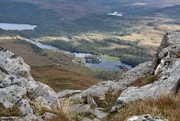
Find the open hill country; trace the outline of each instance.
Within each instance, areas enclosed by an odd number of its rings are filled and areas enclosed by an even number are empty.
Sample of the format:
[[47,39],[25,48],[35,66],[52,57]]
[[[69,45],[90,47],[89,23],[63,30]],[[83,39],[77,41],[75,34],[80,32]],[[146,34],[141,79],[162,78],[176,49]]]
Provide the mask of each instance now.
[[180,15],[180,0],[77,0],[0,0],[0,120],[5,121],[180,121],[180,90]]

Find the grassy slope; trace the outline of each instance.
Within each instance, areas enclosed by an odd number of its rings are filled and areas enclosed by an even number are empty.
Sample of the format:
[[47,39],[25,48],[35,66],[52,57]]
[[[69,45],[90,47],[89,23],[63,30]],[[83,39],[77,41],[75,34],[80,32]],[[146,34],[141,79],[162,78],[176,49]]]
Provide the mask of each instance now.
[[[84,89],[89,87],[90,86],[95,84],[100,81],[100,80],[87,76],[91,71],[89,73],[88,69],[82,66],[77,66],[77,68],[74,68],[72,63],[71,62],[72,57],[68,55],[61,53],[49,51],[43,51],[43,53],[47,53],[47,57],[39,54],[34,51],[32,47],[28,44],[22,44],[14,43],[18,40],[15,40],[9,36],[1,36],[0,39],[0,46],[1,46],[12,51],[23,58],[25,62],[31,66],[31,71],[32,75],[36,81],[39,81],[47,84],[52,87],[55,91],[59,91],[63,89]],[[67,67],[71,69],[66,69]],[[79,70],[77,71],[75,73],[75,70]],[[53,65],[55,66],[50,66]]]
[[[59,64],[67,65],[68,63],[68,61],[70,61],[72,57],[66,55],[62,53],[59,53],[59,55],[55,55],[57,54],[49,51],[45,51],[43,52],[48,53],[48,56],[43,56],[35,52],[32,47],[28,44],[21,44],[15,43],[18,41],[8,36],[7,36],[2,37],[1,35],[0,40],[0,46],[1,46],[12,51],[13,52],[19,55],[23,58],[25,62],[31,66],[39,66],[51,64],[57,64],[58,61],[58,65]],[[54,60],[50,59],[51,58],[53,57],[54,54]],[[59,60],[56,62],[55,60]]]
[[143,100],[144,101],[138,101],[131,103],[124,107],[119,110],[118,111],[116,114],[112,115],[106,120],[104,121],[125,121],[129,118],[133,116],[145,114],[150,114],[150,115],[164,119],[166,119],[169,121],[179,121],[180,119],[179,115],[180,111],[180,107],[179,103],[180,99],[180,95],[177,95],[176,97],[173,95],[162,95],[162,96],[156,99],[151,99],[151,98]]
[[90,77],[84,76],[83,75],[73,71],[66,69],[61,66],[54,66],[52,65],[50,66],[32,67],[32,69],[31,73],[34,78],[38,81],[42,82],[52,87],[56,91],[58,91],[66,89],[79,89],[77,90],[85,89],[92,85],[96,84],[99,80],[95,79]]

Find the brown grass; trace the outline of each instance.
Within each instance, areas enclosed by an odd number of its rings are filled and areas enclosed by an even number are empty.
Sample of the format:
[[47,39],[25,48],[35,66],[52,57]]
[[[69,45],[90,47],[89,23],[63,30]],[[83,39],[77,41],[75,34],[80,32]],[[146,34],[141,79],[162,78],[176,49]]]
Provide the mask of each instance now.
[[112,107],[114,104],[114,103],[119,96],[122,92],[122,90],[117,91],[119,92],[114,93],[110,92],[110,91],[106,93],[105,98],[106,100],[106,104],[104,105],[105,107],[103,108],[106,108],[108,112],[109,112]]
[[51,114],[52,113],[56,115],[56,116],[49,120],[50,121],[72,121],[71,118],[73,115],[70,111],[69,109],[70,101],[71,100],[61,100],[63,101],[59,101],[58,106],[52,106]]
[[160,74],[153,75],[145,74],[145,75],[139,78],[126,86],[129,86],[127,87],[131,86],[135,86],[140,87],[145,85],[148,84],[152,83],[158,79],[159,75]]
[[[27,44],[21,44],[17,43],[18,40],[11,38],[13,39],[4,40],[0,40],[0,46],[2,46],[2,47],[12,51],[13,52],[18,55],[22,57],[27,64],[31,66],[41,66],[51,64],[57,64],[68,65],[70,60],[72,59],[72,57],[67,55],[63,53],[51,51],[45,50],[44,50],[41,52],[48,55],[46,56],[44,56],[35,52],[33,48],[32,49],[31,45]],[[7,37],[8,39],[8,36]]]
[[109,116],[109,117],[108,121],[126,121],[129,117],[137,115],[147,114],[164,119],[166,119],[169,121],[180,121],[180,115],[179,117],[180,111],[180,95],[179,95],[176,97],[172,95],[163,95],[155,99],[149,98],[142,101],[137,101],[130,104],[129,104],[118,111],[118,114],[113,115]]
[[50,110],[49,108],[48,108],[41,105],[34,101],[30,101],[29,99],[29,102],[33,110],[33,112],[36,116],[40,116],[44,114],[46,112],[48,112],[52,114],[52,115],[51,119],[44,119],[45,117],[42,116],[43,119],[48,121],[71,121],[70,117],[74,115],[70,115],[73,113],[70,113],[69,108],[70,103],[70,99],[65,99],[67,100],[58,100],[58,104],[56,105],[52,105]]
[[161,31],[172,31],[180,29],[180,26],[176,24],[167,24],[169,25],[165,24],[160,24],[162,25],[158,25],[156,29],[160,30]]
[[[100,98],[96,96],[93,96],[94,101],[95,101],[99,108],[100,107],[106,109],[107,112],[109,112],[112,107],[114,104],[114,103],[119,96],[122,92],[122,90],[118,91],[117,93],[113,93],[110,91],[108,91],[105,95],[105,100],[103,101],[98,99]],[[83,103],[87,104],[87,100],[85,96],[84,99],[85,97],[85,102]]]
[[11,116],[15,116],[22,117],[23,116],[20,110],[17,106],[14,106],[11,108],[6,109],[0,102],[0,117],[3,116],[8,116],[6,117]]
[[48,66],[44,66],[38,67],[40,66],[32,67],[31,73],[35,80],[38,81],[42,82],[48,85],[54,89],[55,91],[59,91],[65,89],[77,89],[77,90],[81,89],[85,89],[92,85],[93,85],[100,81],[96,79],[90,77],[84,76],[78,73],[71,70],[65,69],[64,67],[55,65],[46,65]]
[[[63,89],[85,89],[92,85],[93,85],[100,81],[100,80],[89,77],[90,73],[93,73],[89,69],[79,65],[75,68],[72,62],[71,63],[72,58],[71,56],[63,53],[52,51],[44,50],[41,52],[46,53],[47,53],[47,57],[40,54],[37,54],[29,44],[21,44],[17,43],[18,40],[5,36],[0,42],[0,46],[1,46],[9,50],[10,50],[23,58],[26,63],[30,66],[32,70],[31,72],[35,80],[45,83],[52,87],[55,91],[59,91]],[[53,65],[63,65],[64,67],[60,66],[54,67],[56,66],[44,66],[47,65]],[[6,37],[10,39],[6,40],[5,39]],[[66,68],[71,68],[69,69],[64,69]],[[95,75],[94,73],[93,76]]]

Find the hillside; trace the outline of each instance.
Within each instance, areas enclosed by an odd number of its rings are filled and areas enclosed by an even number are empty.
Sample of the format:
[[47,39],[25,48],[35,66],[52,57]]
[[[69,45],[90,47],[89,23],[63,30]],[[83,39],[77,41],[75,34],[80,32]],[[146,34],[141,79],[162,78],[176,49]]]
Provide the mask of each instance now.
[[[16,23],[23,24],[21,23],[28,24],[37,25],[37,28],[33,31],[23,31],[16,33],[29,38],[35,38],[45,36],[61,36],[63,35],[68,36],[79,35],[80,33],[97,32],[113,32],[124,31],[124,28],[128,27],[132,28],[138,24],[142,25],[141,21],[145,20],[146,17],[155,17],[160,18],[166,14],[163,9],[167,9],[170,13],[170,11],[176,11],[176,5],[180,4],[180,2],[176,0],[172,1],[163,0],[156,2],[158,1],[141,1],[139,5],[137,0],[129,1],[113,1],[112,4],[109,0],[102,1],[102,3],[98,3],[98,1],[84,0],[81,1],[77,0],[37,0],[39,1],[30,0],[26,1],[22,0],[0,0],[0,22],[7,23]],[[114,12],[116,11],[120,12],[124,16],[120,17],[112,16],[108,16],[108,12]],[[180,15],[176,12],[173,16],[171,14],[166,15],[165,19],[177,17]],[[168,6],[166,5],[172,6],[168,8],[163,8]],[[155,16],[155,14],[159,14],[162,16]]]
[[87,15],[94,14],[98,14],[104,12],[106,7],[104,7],[100,5],[90,2],[88,1],[90,0],[37,0],[30,0],[26,1],[22,0],[13,0],[11,1],[16,1],[24,3],[30,3],[35,5],[45,10],[45,9],[49,10],[53,10],[56,14],[56,15],[60,17],[60,19],[74,19],[82,17]]
[[[7,23],[12,23],[38,25],[34,30],[15,31],[8,31],[15,35],[16,35],[31,39],[55,46],[61,49],[73,52],[80,52],[91,53],[97,55],[107,55],[121,59],[121,62],[134,66],[145,61],[152,60],[152,56],[155,52],[160,43],[162,36],[168,31],[179,29],[180,27],[178,20],[179,18],[178,8],[179,1],[169,1],[165,0],[157,1],[144,0],[140,1],[140,4],[137,0],[129,1],[108,1],[74,0],[52,0],[54,1],[46,0],[37,0],[39,1],[30,0],[26,1],[22,0],[0,0],[0,22]],[[109,15],[109,13],[113,13],[117,11],[123,15],[121,17],[112,15]],[[63,41],[70,37],[72,41],[67,42]],[[166,6],[168,5],[172,7]],[[173,10],[173,14],[171,14]]]
[[[95,78],[96,75],[87,68],[81,65],[79,65],[75,68],[73,63],[72,62],[73,57],[70,55],[65,54],[62,52],[56,52],[48,50],[42,50],[36,51],[37,47],[32,45],[28,43],[19,43],[19,40],[16,39],[10,36],[9,37],[7,33],[0,36],[0,46],[6,49],[10,50],[14,52],[18,55],[22,57],[23,57],[24,61],[31,66],[32,74],[36,81],[37,80],[46,84],[50,85],[55,91],[59,91],[63,89],[85,89],[92,85],[93,85],[100,81],[100,79]],[[87,83],[84,84],[82,81],[84,81],[85,79]],[[70,75],[68,76],[63,76],[65,75]],[[54,81],[54,83],[51,82]]]
[[167,16],[174,19],[179,19],[180,15],[178,11],[180,10],[180,5],[174,5],[176,6],[165,7],[158,10],[156,10],[154,14],[165,17]]
[[[29,31],[19,32],[24,35],[22,36],[34,37],[48,35],[52,35],[57,36],[70,33],[71,34],[80,32],[85,31],[88,27],[88,30],[92,31],[94,27],[95,28],[100,30],[101,29],[106,29],[102,27],[104,26],[97,26],[99,27],[91,26],[96,23],[94,21],[97,21],[102,18],[98,15],[107,10],[102,6],[90,2],[84,1],[68,0],[58,1],[54,0],[52,1],[48,0],[42,1],[40,0],[37,2],[29,0],[30,1],[18,0],[0,0],[0,22],[9,23],[20,23],[18,24],[26,23],[36,25],[38,26],[33,33],[33,31]],[[81,21],[86,22],[87,20],[89,21],[87,23],[91,23],[92,24],[86,27],[81,26]],[[90,22],[88,19],[92,17],[93,16],[95,20],[90,20]]]
[[[124,73],[119,81],[104,81],[83,90],[63,90],[57,93],[53,91],[53,89],[42,83],[34,80],[30,73],[30,67],[25,63],[23,59],[7,49],[0,48],[0,80],[1,78],[0,87],[1,85],[0,92],[0,109],[1,111],[0,116],[1,120],[48,120],[50,119],[58,121],[68,121],[72,120],[81,121],[91,121],[95,120],[102,121],[128,121],[135,119],[138,121],[146,120],[148,119],[157,121],[163,121],[167,120],[172,121],[179,121],[179,102],[180,98],[179,97],[180,63],[180,42],[179,44],[180,36],[180,31],[174,31],[168,33],[164,36],[155,56],[153,61],[149,61],[141,64],[130,70]],[[52,70],[56,70],[60,69],[62,68],[52,67],[53,69],[48,72],[51,76]],[[39,70],[41,73],[45,70]],[[64,74],[64,71],[60,72]],[[133,116],[135,115],[141,115],[139,116]]]
[[[153,56],[154,55],[162,37],[166,32],[176,30],[180,28],[179,21],[178,5],[179,1],[175,0],[171,1],[163,0],[159,1],[141,0],[140,3],[136,0],[130,1],[131,0],[126,1],[124,0],[120,1],[116,0],[111,1],[107,0],[100,1],[84,0],[52,0],[54,1],[46,0],[30,0],[26,1],[22,0],[0,0],[0,22],[11,23],[17,23],[21,24],[24,23],[38,26],[33,30],[27,30],[19,31],[15,30],[11,31],[4,31],[12,36],[19,36],[41,42],[47,44],[52,45],[64,50],[74,52],[80,52],[89,53],[100,56],[108,56],[111,58],[117,58],[122,62],[130,65],[134,67],[143,62],[152,60]],[[27,53],[23,53],[18,40],[17,45],[17,49],[12,50],[12,51],[21,53],[26,62],[31,65],[38,65],[42,60],[42,65],[49,64],[62,64],[70,68],[74,68],[71,61],[72,57],[62,54],[47,52],[38,49],[34,46],[37,54]],[[95,77],[103,76],[102,80],[115,79],[120,78],[112,71],[111,77],[107,79],[107,72],[103,72],[99,74],[91,74]],[[123,15],[120,17],[108,14],[114,12],[117,11]],[[34,56],[35,61],[28,59],[28,56]],[[45,54],[50,53],[46,58],[38,55],[47,55]],[[91,72],[87,69],[88,71],[86,75],[90,75]],[[61,55],[63,59],[58,58],[59,56],[54,55]],[[81,67],[80,72],[85,69]],[[68,38],[70,41],[66,41]],[[9,45],[8,49],[11,49]],[[25,49],[27,47],[21,47]],[[32,50],[28,48],[28,50]]]
[[83,74],[70,70],[63,68],[65,67],[54,65],[46,65],[48,66],[44,66],[38,67],[40,66],[32,67],[32,75],[36,80],[46,84],[53,88],[56,92],[67,89],[79,90],[86,89],[90,86],[91,86],[99,82],[101,80],[93,78],[89,76],[84,76]]
[[[38,26],[33,30],[4,30],[0,28],[0,120],[25,121],[43,120],[62,121],[141,121],[147,120],[156,121],[180,121],[179,115],[180,113],[180,67],[180,12],[180,0],[79,0],[0,0],[0,23],[28,24]],[[133,68],[129,70],[123,69],[119,71],[108,71],[96,68],[86,67],[83,62],[83,58],[79,58],[71,54],[67,54],[66,51],[70,52],[89,53],[99,58],[103,57],[127,64]],[[57,50],[42,49],[26,40],[31,40],[38,43],[38,42],[58,48]]]

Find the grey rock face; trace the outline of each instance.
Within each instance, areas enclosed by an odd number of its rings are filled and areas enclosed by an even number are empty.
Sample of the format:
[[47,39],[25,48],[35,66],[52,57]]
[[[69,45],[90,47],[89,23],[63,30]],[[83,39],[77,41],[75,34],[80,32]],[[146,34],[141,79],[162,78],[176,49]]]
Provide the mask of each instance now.
[[94,121],[101,121],[97,118],[96,118],[94,119],[92,120]]
[[105,113],[99,109],[97,108],[93,110],[92,113],[94,115],[99,119],[102,119],[106,117],[107,115],[107,113]]
[[70,95],[74,93],[79,93],[83,91],[81,90],[63,90],[59,92],[57,92],[58,98],[61,98],[67,95]]
[[41,117],[40,116],[36,116],[31,114],[29,114],[25,116],[24,117],[17,120],[18,121],[43,121]]
[[99,82],[98,84],[94,85],[78,94],[73,97],[78,98],[82,98],[84,96],[89,95],[94,96],[98,96],[102,101],[105,97],[105,94],[109,91],[113,92],[117,92],[118,91],[126,88],[126,85],[141,77],[145,74],[149,73],[151,69],[151,63],[153,62],[148,61],[150,62],[147,62],[143,63],[132,69],[124,73],[121,78],[118,82],[110,81]]
[[17,105],[20,109],[20,111],[21,111],[23,115],[31,115],[29,114],[33,115],[33,111],[28,101],[22,98],[22,99],[19,100],[17,104]]
[[89,95],[87,95],[87,101],[89,105],[93,108],[97,108],[98,107],[94,99],[92,99],[94,98]]
[[[152,69],[151,73],[154,74],[157,67],[160,63],[162,58],[166,57],[164,56],[170,57],[169,55],[171,52],[171,55],[174,55],[171,57],[176,58],[176,56],[176,55],[178,55],[177,58],[178,56],[179,58],[179,54],[178,53],[179,53],[179,49],[175,48],[178,46],[179,46],[180,42],[179,39],[180,41],[180,32],[178,31],[172,31],[174,32],[170,32],[166,34],[163,38],[161,43],[158,49],[156,54],[155,55],[154,59],[152,63]],[[170,51],[176,51],[177,53],[177,54],[172,54],[172,52]],[[172,48],[170,47],[175,46]],[[172,49],[167,49],[170,48]]]
[[105,98],[105,94],[109,91],[113,90],[117,90],[125,88],[125,85],[122,85],[122,87],[119,83],[111,81],[106,81],[102,82],[97,83],[99,84],[94,85],[87,89],[82,91],[82,92],[71,97],[75,99],[81,99],[79,98],[86,97],[87,95],[96,96],[98,97],[102,100],[106,99]]
[[135,67],[123,74],[120,80],[119,81],[120,83],[126,85],[141,77],[145,74],[151,73],[150,72],[152,67],[152,63],[153,62],[149,61],[144,63],[138,65],[138,66]]
[[[106,96],[107,92],[111,92],[115,94],[120,90],[124,90],[126,87],[127,89],[126,85],[133,82],[135,80],[141,77],[145,74],[150,73],[151,67],[151,63],[153,62],[145,62],[130,70],[124,73],[122,77],[118,82],[110,81],[99,82],[98,84],[94,85],[78,94],[73,95],[75,96],[70,97],[75,100],[80,100],[80,102],[84,102],[83,97],[95,96],[99,97],[100,102],[101,101],[105,101],[105,94]],[[119,108],[123,106],[125,101],[117,100],[115,104],[117,104],[112,108],[111,112],[112,111],[116,110],[116,108]],[[91,106],[96,108],[99,106],[93,100],[92,98],[91,101],[89,100],[88,101]],[[90,98],[86,98],[88,99]],[[95,103],[92,103],[93,102]]]
[[3,88],[0,88],[0,103],[2,103],[6,108],[10,108],[18,102],[22,97],[22,96],[26,94],[26,90],[25,87],[20,87],[16,85],[11,85],[11,86]]
[[45,112],[43,116],[41,116],[43,120],[47,120],[52,118],[55,117],[56,117],[56,115],[51,113]]
[[48,86],[44,84],[37,82],[35,82],[30,73],[30,67],[24,62],[22,58],[16,55],[10,51],[2,48],[0,48],[0,103],[2,103],[3,104],[5,108],[10,108],[15,105],[19,108],[23,115],[25,115],[24,119],[28,119],[30,116],[33,120],[37,118],[33,113],[33,110],[29,102],[32,98],[38,103],[42,105],[46,105],[46,107],[50,107],[50,105],[54,105],[57,104],[57,94]]
[[49,109],[51,109],[51,108],[48,103],[48,102],[44,97],[40,96],[39,95],[36,99],[35,97],[35,101],[41,105]]
[[[175,32],[171,33],[168,33],[166,36],[166,40],[163,41],[166,41],[162,43],[165,45],[161,45],[161,47],[158,52],[157,56],[158,60],[155,64],[154,62],[152,63],[157,65],[155,69],[155,74],[160,74],[159,78],[156,79],[154,83],[150,84],[140,87],[129,87],[124,91],[122,93],[116,102],[124,102],[124,104],[126,104],[132,101],[134,101],[140,99],[149,98],[147,97],[155,98],[163,94],[167,94],[172,93],[173,89],[177,82],[180,78],[180,55],[179,57],[180,51],[180,38],[176,38],[176,36],[180,37],[180,32]],[[118,106],[114,106],[112,110],[117,107]]]
[[40,82],[37,82],[38,87],[36,89],[33,96],[35,97],[39,97],[40,96],[45,98],[43,99],[46,99],[49,105],[50,106],[54,104],[57,104],[57,97],[58,97],[56,93],[53,89],[46,85]]
[[144,114],[146,115],[136,116],[134,116],[128,119],[127,121],[166,121],[159,118],[154,117],[148,114]]
[[93,121],[93,120],[86,118],[85,118],[81,121]]
[[0,117],[0,120],[3,121],[15,121],[19,120],[19,117]]
[[91,108],[90,105],[86,104],[88,105],[84,105],[78,104],[79,105],[75,105],[70,108],[70,109],[72,112],[81,113],[90,111]]
[[[98,106],[92,97],[95,96],[99,97],[99,101],[105,101],[105,96],[107,93],[108,92],[112,92],[114,94],[120,90],[127,88],[126,85],[133,82],[135,80],[141,77],[145,74],[150,73],[151,67],[151,63],[153,62],[145,62],[130,70],[124,73],[122,77],[118,82],[112,81],[108,81],[100,82],[95,85],[94,85],[89,88],[85,90],[84,90],[78,94],[76,94],[73,96],[71,96],[71,98],[77,101],[77,100],[83,103],[84,102],[83,97],[87,97],[87,101],[91,106],[91,108],[96,108],[96,110]],[[123,106],[124,104],[124,102],[120,100],[117,100],[116,103],[117,105],[113,107],[113,110],[116,110],[116,108],[119,108]],[[103,118],[107,115],[106,113],[102,112]],[[77,109],[81,108],[83,106],[79,105],[81,106],[77,106]],[[101,118],[97,116],[99,115],[92,114],[94,115],[98,118]],[[96,111],[92,113],[96,113],[99,111],[95,110]],[[60,94],[62,94],[61,92]]]

